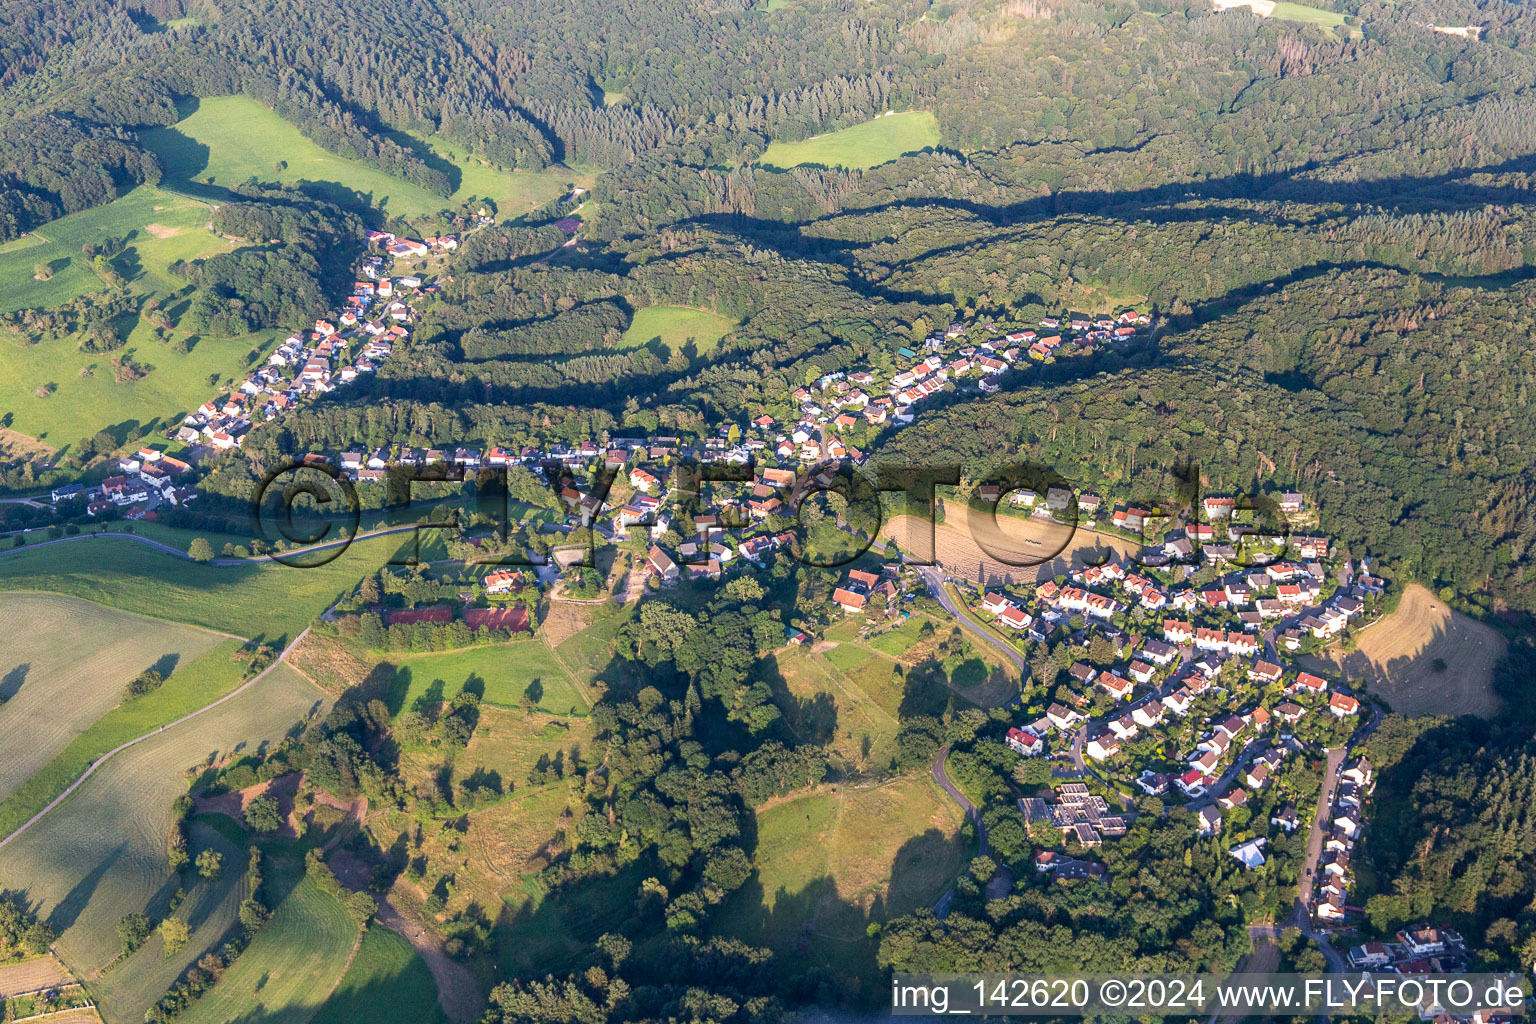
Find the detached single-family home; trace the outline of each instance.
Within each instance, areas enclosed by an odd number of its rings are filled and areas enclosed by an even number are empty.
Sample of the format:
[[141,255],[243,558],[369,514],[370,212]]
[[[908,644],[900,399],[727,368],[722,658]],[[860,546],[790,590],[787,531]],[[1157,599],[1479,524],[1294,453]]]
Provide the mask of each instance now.
[[680,573],[676,563],[660,547],[652,545],[647,557],[647,565],[651,573],[663,582],[667,583],[675,581],[679,577]]

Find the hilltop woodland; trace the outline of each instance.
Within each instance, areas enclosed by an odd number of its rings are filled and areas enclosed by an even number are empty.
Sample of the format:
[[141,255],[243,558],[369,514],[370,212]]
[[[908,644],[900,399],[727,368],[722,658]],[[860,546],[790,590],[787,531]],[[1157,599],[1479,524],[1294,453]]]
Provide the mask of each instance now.
[[[141,131],[177,122],[189,100],[243,93],[269,106],[317,144],[455,202],[459,174],[420,140],[436,136],[507,172],[576,162],[597,172],[579,242],[566,247],[559,203],[470,235],[390,360],[349,387],[253,429],[241,450],[212,460],[199,504],[164,521],[200,527],[238,509],[267,470],[301,452],[711,434],[763,414],[793,419],[793,390],[836,370],[905,368],[895,352],[955,323],[1026,327],[1065,310],[1154,312],[1155,327],[1132,343],[1022,363],[993,395],[945,392],[907,429],[849,433],[874,466],[957,465],[967,487],[1019,462],[1049,467],[1077,486],[1180,510],[1201,489],[1230,495],[1302,490],[1334,543],[1510,633],[1497,722],[1390,719],[1370,855],[1377,876],[1366,914],[1374,930],[1435,916],[1489,937],[1490,957],[1509,966],[1532,953],[1536,869],[1529,855],[1531,616],[1536,613],[1536,423],[1528,413],[1536,377],[1536,12],[1507,0],[1329,0],[1338,30],[1166,0],[796,0],[783,4],[623,0],[615,4],[289,0],[247,8],[193,0],[49,0],[0,10],[0,243],[161,178]],[[651,596],[618,635],[593,719],[601,739],[573,766],[585,803],[538,883],[541,893],[589,893],[631,866],[644,882],[586,963],[552,965],[563,977],[499,986],[490,1021],[770,1021],[791,1003],[838,998],[823,966],[745,945],[715,928],[717,908],[753,874],[755,805],[823,778],[826,750],[788,730],[775,693],[751,668],[798,611],[823,605],[827,580],[782,560],[755,596],[732,585]],[[980,894],[997,863],[972,866],[942,927],[925,911],[888,921],[878,939],[881,966],[920,969],[1077,968],[1172,970],[1229,967],[1246,946],[1245,926],[1282,904],[1297,852],[1279,847],[1268,871],[1248,874],[1180,813],[1139,815],[1128,836],[1102,851],[1111,880],[1051,888],[1033,878],[991,905]],[[213,229],[255,245],[178,266],[192,323],[212,335],[302,326],[344,294],[366,225],[400,228],[368,203],[253,182],[227,191]],[[401,783],[392,751],[411,743],[456,750],[477,728],[472,700],[409,721],[365,692],[246,770],[269,775],[302,767],[340,797],[356,792],[422,816],[457,814],[496,796],[487,783],[421,794]],[[896,109],[932,112],[939,144],[872,167],[758,165],[769,144],[832,133]],[[1012,771],[977,752],[987,720],[941,691],[906,704],[896,768],[914,771],[946,740],[1000,804]],[[6,317],[16,345],[79,333],[93,352],[122,345],[112,323],[129,307],[103,250],[102,292]],[[624,339],[637,311],[657,304],[712,312],[732,325],[717,344]],[[492,924],[471,914],[449,925],[461,955],[483,953]],[[1004,861],[1023,856],[1017,822],[995,821]],[[409,870],[409,851],[380,860],[381,876]],[[13,461],[0,482],[19,488],[36,479]],[[1483,26],[1480,38],[1432,32],[1434,26]],[[82,454],[111,451],[106,433]]]

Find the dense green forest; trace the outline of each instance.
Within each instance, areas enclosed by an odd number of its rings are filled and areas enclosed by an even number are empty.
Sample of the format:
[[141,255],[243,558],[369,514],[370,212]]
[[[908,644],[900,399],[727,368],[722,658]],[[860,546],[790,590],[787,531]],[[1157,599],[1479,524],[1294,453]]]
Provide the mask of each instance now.
[[[1026,460],[1117,498],[1171,499],[1193,465],[1210,493],[1305,492],[1338,543],[1509,633],[1502,722],[1390,719],[1374,741],[1381,773],[1366,920],[1379,933],[1432,917],[1484,936],[1490,965],[1530,960],[1536,939],[1530,632],[1536,605],[1536,427],[1528,413],[1536,374],[1536,11],[1508,0],[1321,0],[1348,21],[1337,30],[1170,0],[874,0],[535,2],[284,0],[245,8],[206,0],[50,0],[0,9],[0,244],[161,177],[140,131],[177,122],[189,99],[243,93],[269,106],[327,151],[370,164],[452,201],[458,173],[422,141],[436,135],[504,171],[580,164],[596,175],[577,243],[566,247],[562,203],[468,234],[391,360],[346,389],[254,429],[242,450],[211,462],[202,517],[295,454],[389,445],[519,444],[659,433],[702,436],[767,413],[783,422],[799,414],[791,392],[833,371],[904,369],[896,352],[957,321],[1023,328],[1064,310],[1152,312],[1155,326],[1132,343],[1021,366],[996,394],[935,396],[912,426],[868,438],[874,465],[954,464],[969,483]],[[653,600],[614,638],[609,697],[593,710],[607,755],[569,845],[538,883],[558,896],[630,869],[646,879],[631,915],[565,976],[507,982],[493,993],[490,1021],[774,1021],[790,1003],[836,1000],[827,973],[715,932],[714,909],[753,872],[753,807],[823,777],[825,752],[790,735],[754,665],[824,578],[783,564],[760,593],[727,587]],[[1017,822],[994,807],[993,833],[1019,840],[998,856],[1030,879],[1002,901],[983,898],[992,863],[973,866],[943,924],[926,910],[890,921],[877,939],[882,969],[1224,970],[1247,948],[1246,926],[1277,908],[1297,851],[1278,847],[1268,874],[1245,873],[1183,814],[1146,814],[1102,856],[1112,880],[1059,887],[1032,879]],[[376,211],[254,182],[230,189],[210,226],[253,245],[171,268],[187,282],[187,328],[218,337],[303,324],[335,307]],[[770,142],[803,140],[906,109],[933,112],[940,144],[867,169],[756,164]],[[7,316],[21,344],[79,332],[92,352],[123,345],[110,323],[127,308],[97,295]],[[357,709],[330,722],[304,755],[352,789],[388,793],[365,749],[378,727]],[[718,345],[619,345],[637,310],[660,304],[714,311],[732,325]],[[902,716],[906,769],[951,742],[964,765],[988,720],[943,702]],[[1481,26],[1471,37],[1433,27]]]

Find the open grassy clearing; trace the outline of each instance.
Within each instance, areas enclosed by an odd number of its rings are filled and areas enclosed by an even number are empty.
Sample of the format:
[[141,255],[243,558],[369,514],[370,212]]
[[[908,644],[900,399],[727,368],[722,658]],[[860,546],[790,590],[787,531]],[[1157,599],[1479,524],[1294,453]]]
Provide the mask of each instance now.
[[[216,985],[177,1019],[185,1024],[229,1024],[234,1021],[259,1020],[267,1024],[304,1024],[317,1012],[344,971],[358,939],[358,930],[341,903],[304,877],[303,857],[270,858],[264,864],[264,886],[286,894],[266,925],[256,934],[245,952]],[[436,1000],[429,987],[428,997]]]
[[[28,345],[11,335],[0,336],[0,407],[13,415],[13,428],[59,448],[108,427],[124,438],[138,438],[206,399],[210,374],[228,378],[244,370],[250,351],[265,347],[276,333],[267,331],[234,338],[197,340],[189,353],[179,354],[155,338],[149,324],[131,313],[115,323],[127,342],[120,352],[149,370],[146,377],[126,384],[115,381],[108,354],[80,352],[76,336]],[[204,257],[236,247],[206,229],[209,211],[205,203],[146,185],[115,201],[50,222],[23,240],[31,244],[0,251],[0,310],[60,306],[74,297],[106,288],[81,252],[82,245],[103,243],[107,238],[126,240],[126,250],[112,261],[131,295],[158,297],[173,318],[179,315],[189,283],[169,272],[172,261]],[[46,282],[34,279],[34,267],[46,265],[53,275]],[[52,384],[56,390],[40,398],[38,388]]]
[[932,903],[953,880],[973,851],[960,832],[962,813],[923,772],[874,787],[828,786],[807,795],[771,805],[758,814],[757,871],[751,880],[728,899],[718,919],[720,930],[773,948],[778,954],[825,964],[848,986],[868,986],[878,982],[873,960],[876,941],[867,935],[867,926]]
[[1351,681],[1364,681],[1368,690],[1384,697],[1395,711],[1408,715],[1469,714],[1492,717],[1501,705],[1492,688],[1493,668],[1507,647],[1504,638],[1495,630],[1453,610],[1424,587],[1414,584],[1407,587],[1396,610],[1360,632],[1355,652],[1333,652],[1332,659]]
[[314,1024],[441,1024],[446,1020],[437,1002],[435,984],[425,963],[406,940],[395,932],[374,925],[367,930],[353,962],[335,992],[312,1019]]
[[948,499],[943,502],[945,521],[932,528],[932,550],[929,546],[929,521],[906,514],[892,517],[883,523],[880,536],[895,540],[904,551],[923,557],[932,556],[949,574],[975,581],[984,578],[987,585],[1018,585],[1048,579],[1088,560],[1099,561],[1106,555],[1126,556],[1138,550],[1132,541],[1036,519],[999,513],[994,524],[987,515],[972,515],[967,504]]
[[1346,24],[1345,14],[1284,0],[1212,0],[1219,11],[1237,8],[1248,8],[1257,16],[1314,25],[1322,29],[1331,37],[1358,37],[1361,31]]
[[317,568],[298,568],[270,561],[234,566],[191,563],[130,540],[107,537],[22,550],[0,556],[0,591],[39,591],[66,594],[154,617],[275,641],[293,637],[367,573],[378,570],[400,546],[406,534],[359,540],[333,561]]
[[904,155],[937,146],[941,140],[937,120],[929,110],[915,110],[897,113],[889,113],[854,126],[798,142],[773,142],[757,162],[765,166],[786,169],[805,164],[856,169],[874,167]]
[[[182,672],[222,639],[217,634],[184,626],[148,620],[58,595],[18,594],[0,603],[0,716],[0,800],[9,796],[102,716],[121,702],[125,685],[138,673],[153,667],[179,684]],[[6,834],[0,811],[0,835]]]
[[[902,715],[915,713],[915,706],[905,707],[913,679],[942,679],[961,701],[988,707],[1002,702],[1016,691],[1016,675],[981,644],[969,643],[964,653],[952,648],[946,655],[939,647],[955,628],[954,624],[919,615],[904,621],[896,620],[884,631],[865,638],[859,631],[868,624],[860,617],[853,617],[828,629],[823,640],[810,647],[785,648],[759,664],[758,670],[770,684],[788,725],[802,741],[824,744],[855,769],[866,770],[885,767],[895,756],[895,738]],[[926,705],[947,696],[942,687],[935,693],[924,688],[913,698],[930,714],[934,709]],[[932,623],[935,631],[924,637],[924,623]]]
[[596,938],[615,929],[615,924],[633,913],[636,894],[648,872],[636,863],[610,876],[595,876],[539,899],[514,891],[503,894],[507,905],[494,934],[502,973],[512,972],[527,976],[566,969],[589,955]]
[[[614,666],[613,641],[619,630],[636,612],[637,604],[572,605],[555,602],[540,627],[540,632],[552,646],[560,660],[579,678],[589,682],[601,682],[606,672],[612,669],[628,671],[634,667],[628,663]],[[570,617],[562,623],[555,623],[557,615]],[[568,627],[577,626],[573,632]]]
[[[429,828],[423,850],[435,872],[450,873],[455,881],[447,909],[455,912],[471,903],[494,908],[506,901],[518,906],[526,899],[522,880],[541,871],[561,848],[554,842],[568,808],[580,802],[569,770],[566,778],[535,787],[528,782],[528,772],[542,756],[559,757],[568,766],[579,750],[590,761],[591,727],[586,719],[556,719],[542,715],[530,716],[488,709],[468,749],[454,759],[454,782],[481,769],[498,773],[511,796],[468,815],[463,835],[449,827],[437,832]],[[423,783],[442,765],[442,751],[407,751],[402,757],[406,778],[414,784]],[[410,821],[391,822],[390,827],[410,827]],[[424,901],[426,893],[416,890],[416,901]],[[414,888],[402,881],[401,888]],[[383,823],[374,823],[376,833]]]
[[445,205],[455,207],[470,197],[490,198],[497,204],[497,220],[515,219],[544,206],[566,194],[576,185],[590,188],[595,175],[591,169],[556,165],[535,171],[524,169],[506,171],[473,154],[458,144],[439,135],[430,135],[416,139],[443,160],[453,165],[457,174],[457,187]]
[[620,339],[619,348],[627,349],[654,345],[664,347],[670,351],[689,349],[696,354],[704,354],[714,349],[722,337],[736,326],[728,319],[710,311],[677,306],[656,305],[637,309],[629,327]]
[[[186,790],[188,771],[244,748],[279,739],[307,716],[328,706],[320,692],[282,665],[245,693],[197,718],[148,739],[109,760],[64,803],[0,851],[0,887],[22,890],[60,935],[57,947],[66,963],[89,978],[119,952],[115,924],[123,914],[140,911],[163,916],[179,881],[168,869],[164,853],[173,799]],[[91,982],[109,1024],[139,1024],[145,1011],[164,991],[170,979],[160,977],[162,968],[173,976],[220,940],[233,921],[239,895],[210,886],[202,894],[194,888],[180,912],[195,926],[192,943],[172,961],[160,961],[156,939],[142,951],[143,969],[114,969],[102,982]],[[193,835],[194,850],[218,841],[199,823]],[[238,883],[242,856],[225,876],[231,886]]]
[[528,688],[536,681],[541,692],[536,710],[554,715],[586,715],[589,709],[572,677],[547,645],[536,639],[436,653],[411,654],[370,652],[354,639],[311,632],[291,656],[291,663],[324,689],[338,696],[347,689],[367,683],[371,695],[383,699],[396,714],[423,700],[450,700],[471,679],[483,687],[482,701],[485,706],[521,712],[528,710]]
[[437,692],[450,699],[472,678],[484,686],[483,702],[504,708],[521,708],[530,703],[530,693],[538,693],[534,706],[549,713],[585,715],[589,710],[571,677],[547,645],[536,638],[512,643],[442,653],[387,657],[399,667],[390,695],[399,695],[399,701],[391,700],[392,705],[407,707],[419,698]]
[[142,141],[160,158],[168,186],[218,200],[226,188],[251,178],[296,185],[332,201],[355,206],[356,197],[393,215],[412,218],[448,207],[448,199],[360,162],[332,154],[306,138],[297,128],[252,98],[242,96],[225,96],[186,102],[184,118],[172,126],[141,131]]
[[[782,688],[775,686],[776,700],[790,728],[803,740],[823,742],[852,766],[867,767],[885,764],[895,755],[895,736],[900,724],[892,711],[871,700],[863,687],[845,669],[832,667],[830,656],[844,650],[859,651],[857,647],[840,645],[820,656],[803,647],[784,649],[763,662],[761,668],[782,681]],[[895,672],[893,663],[862,651],[861,673],[869,664],[889,677]]]

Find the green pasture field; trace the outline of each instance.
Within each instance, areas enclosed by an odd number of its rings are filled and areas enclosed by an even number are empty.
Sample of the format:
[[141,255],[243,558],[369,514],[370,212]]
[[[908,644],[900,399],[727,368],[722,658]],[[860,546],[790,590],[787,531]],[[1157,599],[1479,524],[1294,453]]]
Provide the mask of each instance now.
[[618,347],[625,349],[642,347],[656,343],[673,352],[692,344],[701,355],[714,349],[722,337],[736,326],[731,320],[709,311],[669,305],[656,305],[637,309],[629,327],[620,339]]
[[374,925],[367,930],[351,966],[330,998],[312,1019],[313,1024],[444,1024],[445,1018],[437,1001],[435,983],[425,963],[405,939],[393,931]]
[[305,137],[296,127],[254,99],[244,96],[223,96],[188,102],[184,119],[169,127],[148,129],[140,134],[143,142],[160,157],[168,186],[218,200],[227,188],[253,177],[312,189],[320,197],[355,206],[357,197],[395,216],[414,218],[449,207],[449,199],[367,165],[330,153]]
[[[239,896],[198,895],[198,888],[168,871],[165,852],[173,799],[186,792],[189,775],[211,760],[281,738],[311,714],[324,713],[329,701],[294,671],[281,666],[248,691],[184,724],[169,728],[108,760],[66,801],[0,850],[0,887],[25,891],[43,918],[59,933],[57,948],[70,968],[90,976],[120,952],[114,926],[124,914],[143,911],[153,918],[164,916],[176,887],[186,884],[190,896],[179,912],[194,925],[193,941],[172,963],[183,969],[220,942],[231,924]],[[146,960],[140,970],[130,963],[110,972],[96,990],[107,1024],[137,1024],[169,984],[160,973],[158,939],[135,955]],[[230,878],[241,876],[244,855],[231,862]],[[195,828],[194,845],[216,842]]]
[[[241,337],[195,340],[189,353],[180,354],[154,338],[150,324],[131,313],[115,325],[127,341],[122,350],[109,354],[81,352],[75,336],[30,344],[10,334],[0,334],[0,408],[13,416],[11,427],[59,449],[106,428],[128,441],[169,426],[216,390],[207,381],[213,373],[226,380],[244,372],[252,351],[264,350],[279,332],[264,331]],[[144,185],[113,202],[58,219],[0,249],[0,311],[59,306],[78,296],[107,289],[80,249],[110,238],[124,240],[127,248],[112,261],[132,296],[156,296],[175,320],[191,285],[168,270],[174,260],[204,258],[236,247],[207,229],[208,204],[159,188]],[[109,362],[118,353],[149,371],[138,381],[118,383]],[[34,280],[34,267],[47,265],[53,273],[48,281]],[[52,393],[38,393],[49,384]]]
[[[201,258],[236,247],[206,228],[211,212],[207,203],[146,184],[113,201],[51,221],[30,234],[0,247],[0,311],[58,306],[79,295],[106,288],[81,250],[82,246],[116,238],[127,242],[127,252],[113,261],[138,293],[171,293],[186,287],[188,283],[167,270],[174,260]],[[34,279],[37,264],[46,265],[53,273],[46,282]]]
[[45,546],[38,544],[9,553],[0,552],[0,591],[41,591],[66,594],[154,617],[276,642],[294,638],[314,616],[325,610],[366,574],[382,566],[407,534],[358,541],[330,563],[314,568],[300,568],[269,561],[231,566],[200,564],[181,559],[130,540],[108,537]]
[[937,146],[941,140],[937,120],[929,110],[915,110],[884,115],[844,129],[796,142],[773,142],[757,162],[765,166],[786,169],[806,164],[853,169],[864,169],[888,162],[904,155]]
[[342,903],[305,878],[303,857],[270,857],[263,862],[264,888],[286,893],[266,925],[256,934],[243,954],[215,985],[176,1019],[183,1024],[229,1024],[236,1021],[261,1021],[265,1024],[304,1024],[316,1014],[343,973],[359,939],[358,930]]
[[548,713],[585,715],[590,711],[567,671],[547,645],[535,638],[504,644],[469,648],[453,652],[385,656],[397,666],[397,674],[391,690],[392,704],[407,708],[415,701],[434,690],[450,700],[472,676],[484,684],[483,701],[501,708],[520,709],[528,702],[524,692],[536,679],[544,691],[536,707]]
[[972,854],[972,845],[961,835],[962,811],[922,772],[872,787],[833,786],[774,805],[758,813],[754,877],[727,899],[716,921],[719,930],[794,958],[828,965],[850,992],[880,982],[874,956],[877,939],[870,937],[866,927],[932,904],[953,881]]
[[[121,708],[125,686],[137,673],[155,667],[174,681],[174,690],[187,686],[184,676],[197,676],[198,659],[222,641],[217,634],[180,625],[141,618],[63,596],[44,594],[15,594],[0,603],[0,701],[0,808],[0,835],[8,834],[7,800],[44,766],[101,722],[103,716],[137,712],[143,701],[159,702],[160,691]],[[86,744],[99,754],[117,743],[102,747]]]
[[487,197],[497,203],[497,220],[515,219],[550,203],[568,193],[574,184],[590,188],[595,175],[588,168],[579,169],[559,164],[539,170],[520,169],[507,171],[493,165],[449,139],[436,134],[417,138],[438,156],[454,166],[457,174],[457,188],[446,204],[455,207],[469,197]]

